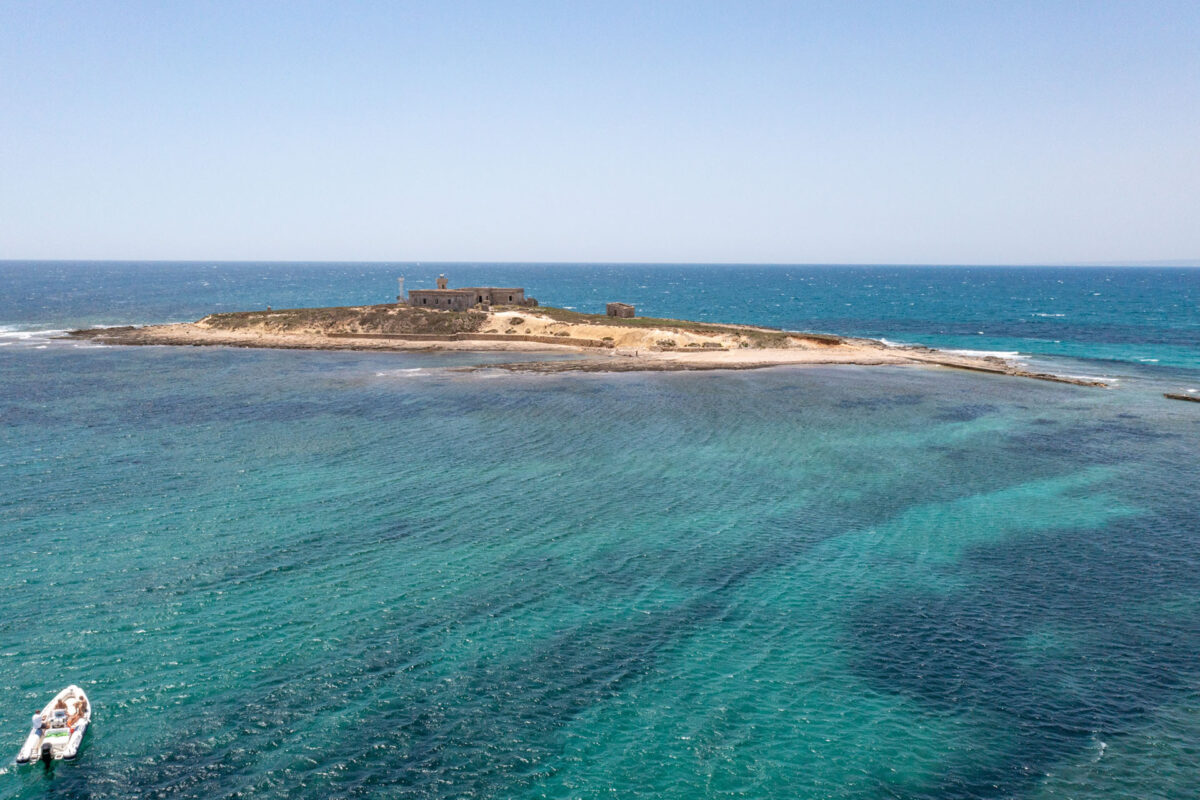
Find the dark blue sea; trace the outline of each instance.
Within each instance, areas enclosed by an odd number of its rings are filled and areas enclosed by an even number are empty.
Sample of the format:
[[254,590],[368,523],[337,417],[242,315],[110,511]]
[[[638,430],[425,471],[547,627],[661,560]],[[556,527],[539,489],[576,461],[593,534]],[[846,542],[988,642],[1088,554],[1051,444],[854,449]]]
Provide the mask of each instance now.
[[[984,798],[1196,798],[1200,788],[1200,405],[1163,399],[1162,392],[1200,392],[1200,269],[446,264],[0,263],[0,797],[161,798]],[[793,367],[723,373],[519,374],[450,370],[489,359],[465,353],[375,353],[101,346],[55,338],[67,328],[193,320],[215,311],[390,302],[401,274],[408,288],[430,287],[443,271],[454,285],[520,285],[545,304],[599,312],[607,300],[633,302],[642,315],[750,323],[1005,354],[1037,368],[1106,380],[1107,390],[921,367]],[[46,769],[13,764],[32,713],[70,682],[88,690],[96,713],[79,759]]]

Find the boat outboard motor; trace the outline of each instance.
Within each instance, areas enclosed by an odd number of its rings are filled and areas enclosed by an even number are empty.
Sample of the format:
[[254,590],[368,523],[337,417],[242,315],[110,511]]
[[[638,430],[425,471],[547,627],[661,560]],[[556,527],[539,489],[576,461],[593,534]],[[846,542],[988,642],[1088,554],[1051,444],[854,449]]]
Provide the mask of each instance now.
[[44,741],[41,746],[41,760],[45,765],[49,766],[53,759],[53,743],[46,741]]

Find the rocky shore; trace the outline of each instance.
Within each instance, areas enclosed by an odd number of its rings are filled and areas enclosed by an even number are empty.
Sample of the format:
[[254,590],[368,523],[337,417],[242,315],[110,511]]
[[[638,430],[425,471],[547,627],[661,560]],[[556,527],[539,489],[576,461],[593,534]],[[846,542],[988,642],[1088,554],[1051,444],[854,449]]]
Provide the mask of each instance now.
[[875,340],[747,326],[645,318],[617,319],[546,307],[463,312],[435,311],[399,305],[319,309],[297,309],[212,315],[193,323],[70,331],[69,336],[118,345],[216,346],[297,349],[392,351],[433,350],[579,353],[582,358],[556,361],[525,360],[485,367],[530,372],[594,372],[740,370],[789,365],[924,365],[1098,387],[1104,382],[1029,371],[999,358],[967,356],[921,347],[894,347]]

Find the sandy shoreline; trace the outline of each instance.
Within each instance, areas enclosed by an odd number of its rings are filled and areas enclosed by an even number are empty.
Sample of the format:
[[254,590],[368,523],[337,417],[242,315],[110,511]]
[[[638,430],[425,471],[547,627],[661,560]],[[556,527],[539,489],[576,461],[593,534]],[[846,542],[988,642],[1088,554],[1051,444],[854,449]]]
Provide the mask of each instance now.
[[[581,354],[584,358],[552,361],[529,360],[462,368],[467,370],[494,369],[544,373],[662,371],[738,370],[795,365],[913,365],[959,369],[1097,387],[1107,386],[1101,382],[1027,371],[997,357],[963,356],[922,347],[893,347],[874,340],[788,334],[786,347],[731,347],[704,349],[668,349],[644,345],[664,332],[655,330],[634,338],[623,331],[623,340],[602,348],[528,341],[473,339],[467,334],[456,340],[434,340],[339,331],[333,334],[315,331],[225,330],[193,322],[164,325],[71,331],[70,336],[115,345],[215,346],[284,349],[398,352],[433,351]],[[602,326],[591,325],[579,333],[597,338],[611,331]],[[529,327],[532,336],[542,332]],[[678,339],[679,331],[667,332]],[[543,328],[556,324],[548,320]]]
[[310,332],[277,333],[260,331],[231,331],[203,327],[192,322],[161,325],[140,327],[133,326],[69,331],[68,336],[82,338],[105,344],[125,345],[216,346],[254,348],[317,350],[439,351],[579,352],[581,348],[519,341],[435,341],[415,339],[377,338],[370,334],[359,337],[345,334],[332,335]]

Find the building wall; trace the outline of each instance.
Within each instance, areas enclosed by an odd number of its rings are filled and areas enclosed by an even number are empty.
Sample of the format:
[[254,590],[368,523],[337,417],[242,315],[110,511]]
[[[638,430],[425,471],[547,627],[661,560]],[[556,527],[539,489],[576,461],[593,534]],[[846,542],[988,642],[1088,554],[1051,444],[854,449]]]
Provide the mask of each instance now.
[[496,305],[536,305],[536,301],[525,297],[524,288],[492,287],[464,287],[457,289],[430,289],[408,290],[409,304],[413,306],[441,310],[466,311],[478,304],[487,306]]
[[608,303],[606,307],[607,315],[612,317],[627,318],[631,318],[635,317],[635,307],[632,305],[614,302],[615,303]]
[[526,301],[523,288],[491,287],[464,287],[462,291],[470,291],[475,293],[475,302],[480,302],[486,305],[523,305]]
[[476,303],[476,295],[473,291],[463,290],[409,290],[409,305],[436,310],[466,311],[471,309]]

